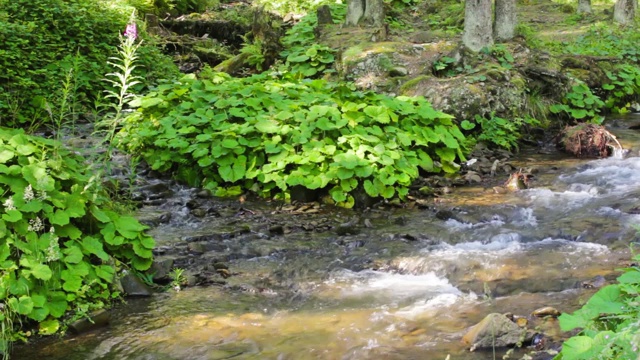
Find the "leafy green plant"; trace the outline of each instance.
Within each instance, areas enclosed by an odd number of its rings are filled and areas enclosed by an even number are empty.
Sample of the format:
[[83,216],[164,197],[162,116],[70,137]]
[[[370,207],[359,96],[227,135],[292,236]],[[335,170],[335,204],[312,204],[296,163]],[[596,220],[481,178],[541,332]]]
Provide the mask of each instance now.
[[464,119],[460,125],[464,130],[473,130],[477,123],[480,127],[480,133],[477,137],[477,140],[487,142],[509,150],[513,148],[518,149],[518,142],[522,137],[524,128],[536,126],[540,124],[538,120],[529,116],[522,118],[517,117],[511,120],[509,120],[493,115],[489,118],[485,118],[475,114],[475,123]]
[[458,62],[455,58],[452,58],[447,56],[443,56],[433,63],[433,73],[438,76],[452,76],[456,75],[457,70],[452,67]]
[[240,50],[241,55],[246,53],[247,57],[244,63],[249,65],[259,71],[263,71],[263,65],[265,61],[265,58],[263,54],[262,43],[261,41],[257,39],[252,41],[249,40],[247,36],[242,36],[244,42],[242,47]]
[[640,92],[640,70],[635,66],[628,64],[621,64],[616,67],[614,71],[607,71],[606,73],[610,82],[601,87],[606,93],[606,98],[604,105],[612,111],[618,113],[628,112],[628,107],[630,106],[630,102],[638,100],[638,95]]
[[[560,360],[622,359],[633,359],[637,358],[640,342],[640,269],[637,265],[625,269],[623,274],[617,278],[617,283],[603,287],[589,299],[583,307],[572,314],[562,314],[559,318],[560,326],[563,331],[582,329],[580,334],[572,337],[564,342],[562,351],[554,358]],[[640,261],[640,256],[636,255],[633,259],[636,263]]]
[[[287,31],[285,36],[282,39],[282,43],[285,49],[280,54],[294,78],[312,78],[317,77],[329,72],[333,72],[333,64],[335,60],[332,49],[326,46],[316,43],[314,31],[317,21],[317,15],[313,13],[302,18],[297,24]],[[335,23],[343,22],[346,15],[346,6],[335,4],[330,7]]]
[[506,46],[502,44],[498,44],[490,48],[485,48],[480,51],[483,53],[489,55],[496,59],[504,69],[511,69],[514,59],[510,52],[506,47]]
[[299,78],[311,78],[317,75],[321,75],[325,73],[333,72],[332,66],[335,59],[332,49],[326,46],[317,44],[313,44],[305,50],[304,54],[299,54],[293,53],[288,56],[285,63],[290,67],[290,73]]
[[91,175],[82,159],[54,141],[25,135],[23,131],[0,128],[0,203],[3,209],[0,221],[0,303],[4,310],[0,314],[4,343],[4,351],[11,341],[28,335],[14,326],[18,323],[37,325],[38,333],[45,335],[55,333],[60,329],[63,316],[80,308],[93,309],[103,307],[119,295],[114,285],[117,268],[128,267],[140,271],[146,271],[152,263],[154,240],[143,233],[146,228],[133,217],[120,214],[110,208],[111,201],[99,188],[99,179]]
[[465,159],[460,144],[464,137],[449,115],[434,110],[424,98],[401,97],[393,98],[373,93],[358,92],[350,85],[329,83],[321,79],[293,82],[272,79],[268,74],[255,75],[249,78],[233,79],[219,73],[217,82],[186,77],[175,83],[162,85],[136,103],[141,107],[129,120],[120,133],[122,146],[131,153],[138,154],[155,170],[172,173],[177,179],[213,190],[218,195],[238,194],[248,190],[267,196],[286,196],[289,188],[299,185],[311,189],[327,189],[335,202],[348,207],[355,204],[351,192],[360,186],[372,197],[405,197],[413,180],[417,178],[420,170],[430,172],[457,172],[456,159]]
[[580,55],[603,56],[612,57],[631,62],[637,62],[640,58],[640,49],[638,49],[637,44],[640,39],[640,33],[634,27],[614,27],[603,24],[591,25],[587,32],[572,43],[565,44],[559,50],[565,53]]
[[594,94],[588,86],[582,82],[576,83],[565,96],[562,104],[554,104],[548,109],[555,114],[564,114],[571,119],[592,122],[600,125],[604,119],[599,113],[605,104],[598,96]]
[[172,279],[170,283],[170,287],[175,291],[178,292],[180,291],[182,286],[187,283],[187,279],[184,275],[184,269],[180,268],[175,268],[171,271],[170,275]]

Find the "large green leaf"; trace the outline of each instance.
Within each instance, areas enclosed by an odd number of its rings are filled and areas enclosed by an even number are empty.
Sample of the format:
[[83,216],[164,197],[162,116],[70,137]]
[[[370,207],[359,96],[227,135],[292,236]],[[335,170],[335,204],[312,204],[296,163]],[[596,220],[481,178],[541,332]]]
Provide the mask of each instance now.
[[130,216],[121,216],[116,218],[114,222],[115,227],[116,231],[126,238],[131,239],[137,238],[138,234],[144,230],[145,230],[145,225],[140,224],[138,220]]
[[80,248],[74,245],[68,247],[62,251],[65,255],[64,262],[72,264],[76,264],[81,262],[84,256]]
[[55,212],[50,218],[50,222],[55,225],[58,225],[63,226],[69,224],[70,219],[68,213],[64,210],[57,209]]
[[3,164],[7,163],[8,161],[12,159],[15,155],[14,151],[13,151],[6,149],[2,149],[4,150],[0,150],[0,163]]
[[47,280],[51,279],[52,275],[52,272],[48,265],[39,263],[34,265],[31,269],[31,273],[35,278],[46,281]]
[[49,175],[45,166],[43,163],[34,163],[22,167],[22,174],[27,181],[37,190],[52,191],[55,189],[55,182],[54,178]]
[[40,322],[39,327],[39,334],[42,335],[50,335],[54,334],[60,329],[60,325],[59,321],[54,319],[49,319],[51,320],[45,320]]
[[99,258],[104,261],[109,261],[109,255],[104,251],[102,243],[96,238],[91,236],[87,236],[82,239],[81,244],[84,250],[89,253],[95,255]]

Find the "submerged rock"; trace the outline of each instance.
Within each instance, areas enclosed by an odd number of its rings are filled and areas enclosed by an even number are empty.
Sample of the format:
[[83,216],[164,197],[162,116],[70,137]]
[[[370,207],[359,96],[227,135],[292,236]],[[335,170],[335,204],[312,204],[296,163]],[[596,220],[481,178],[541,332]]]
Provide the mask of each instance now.
[[110,320],[110,314],[107,310],[102,309],[89,314],[89,316],[73,322],[69,324],[69,328],[73,333],[78,334],[88,332],[108,325]]
[[591,279],[584,281],[581,283],[581,287],[591,289],[595,289],[600,288],[606,285],[606,280],[603,276],[599,275]]
[[463,336],[462,341],[469,346],[471,351],[482,348],[503,347],[512,346],[527,341],[531,340],[533,335],[527,329],[523,329],[503,314],[493,313],[486,316],[481,322],[474,326]]

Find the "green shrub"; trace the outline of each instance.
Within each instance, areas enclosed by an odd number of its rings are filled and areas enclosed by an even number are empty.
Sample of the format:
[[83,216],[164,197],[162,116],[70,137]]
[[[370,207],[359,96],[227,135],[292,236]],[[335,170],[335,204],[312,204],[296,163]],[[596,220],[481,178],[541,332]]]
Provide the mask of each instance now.
[[[16,0],[4,2],[0,8],[0,126],[23,126],[47,120],[46,112],[47,104],[53,102],[62,87],[69,70],[75,66],[82,71],[74,75],[76,98],[79,105],[92,106],[101,96],[106,84],[102,82],[104,75],[112,70],[107,64],[107,60],[115,51],[118,41],[118,35],[125,27],[133,8],[124,6],[112,7],[110,1],[78,0]],[[165,77],[176,73],[175,66],[151,45],[140,48],[138,75],[142,75],[145,80],[151,82],[160,77]]]
[[615,113],[623,113],[627,112],[631,102],[637,101],[640,93],[640,70],[635,66],[628,64],[617,65],[614,71],[606,71],[609,82],[601,87],[605,92],[606,99],[604,103],[606,107]]
[[465,130],[471,130],[475,128],[478,123],[481,132],[477,135],[477,140],[487,142],[509,150],[514,149],[518,149],[518,141],[523,137],[524,129],[541,125],[538,120],[529,116],[522,118],[517,117],[510,120],[499,117],[492,114],[490,118],[485,118],[475,114],[475,122],[471,122],[467,120],[461,121],[461,127]]
[[599,114],[605,103],[596,95],[592,91],[585,83],[579,82],[578,84],[573,86],[569,92],[565,96],[562,104],[555,104],[550,106],[550,111],[555,114],[564,114],[570,119],[574,120],[591,122],[599,124],[605,119]]
[[[580,334],[571,338],[564,342],[562,350],[555,358],[559,360],[624,359],[637,359],[640,343],[640,269],[637,265],[632,267],[624,269],[624,274],[617,278],[617,283],[603,288],[593,295],[583,307],[572,314],[564,314],[559,317],[560,326],[563,331],[569,331],[575,329],[582,329]],[[640,262],[640,255],[635,255],[634,262]]]
[[289,82],[273,79],[264,74],[242,79],[233,79],[221,74],[209,73],[212,79],[197,80],[188,76],[175,83],[162,85],[139,101],[140,108],[121,130],[121,143],[131,153],[140,154],[154,170],[171,173],[179,180],[214,190],[218,195],[235,194],[248,190],[267,196],[285,194],[289,188],[298,185],[311,189],[327,188],[334,200],[344,206],[352,206],[354,199],[349,193],[360,186],[372,197],[390,198],[396,195],[403,199],[412,181],[418,177],[420,169],[430,172],[457,172],[456,158],[465,159],[459,142],[465,139],[450,116],[435,110],[424,98],[397,97],[393,98],[373,93],[362,93],[347,85],[328,83],[322,80]]
[[[288,68],[288,72],[295,78],[312,78],[321,76],[325,73],[332,72],[335,59],[333,54],[333,50],[326,46],[316,43],[314,29],[317,24],[317,17],[316,13],[311,13],[304,17],[297,24],[287,31],[281,41],[285,49],[280,54],[285,61]],[[335,23],[342,23],[346,15],[346,6],[337,4],[330,7],[333,17]]]
[[0,203],[3,207],[0,223],[0,303],[2,310],[0,314],[0,352],[6,352],[10,342],[27,335],[12,326],[18,320],[26,327],[35,323],[40,334],[53,334],[61,328],[61,318],[70,311],[84,313],[106,305],[119,295],[114,286],[117,268],[128,267],[142,272],[151,266],[154,240],[144,234],[145,227],[132,217],[121,215],[110,209],[110,201],[96,186],[100,180],[90,176],[81,158],[62,148],[58,142],[25,135],[23,131],[0,128]]

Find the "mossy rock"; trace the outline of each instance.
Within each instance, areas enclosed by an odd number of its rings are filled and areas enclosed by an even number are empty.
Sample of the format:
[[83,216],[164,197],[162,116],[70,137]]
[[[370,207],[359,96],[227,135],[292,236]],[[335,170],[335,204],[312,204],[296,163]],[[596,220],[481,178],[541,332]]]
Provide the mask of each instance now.
[[[472,119],[476,114],[482,116],[494,115],[509,118],[523,113],[525,109],[526,83],[524,79],[520,74],[503,69],[501,70],[493,68],[484,72],[480,72],[469,75],[446,78],[439,78],[424,75],[415,78],[401,85],[399,89],[399,95],[416,96],[423,96],[429,100],[436,109],[452,115],[459,120]],[[477,81],[479,76],[484,76],[484,81]]]
[[[604,70],[600,66],[600,62],[595,60],[594,58],[584,56],[580,57],[572,56],[563,58],[561,62],[564,71],[571,75],[571,76],[584,82],[591,88],[597,88],[608,82],[609,80]],[[601,62],[605,63],[609,62]]]
[[415,44],[403,42],[380,42],[376,43],[366,42],[349,47],[342,52],[337,67],[341,78],[350,81],[354,81],[359,88],[395,93],[404,85],[395,81],[390,81],[390,78],[401,78],[410,80],[416,77],[420,77],[425,74],[431,74],[434,63],[443,56],[456,56],[453,52],[457,51],[458,44],[442,41],[437,43],[423,44]]

